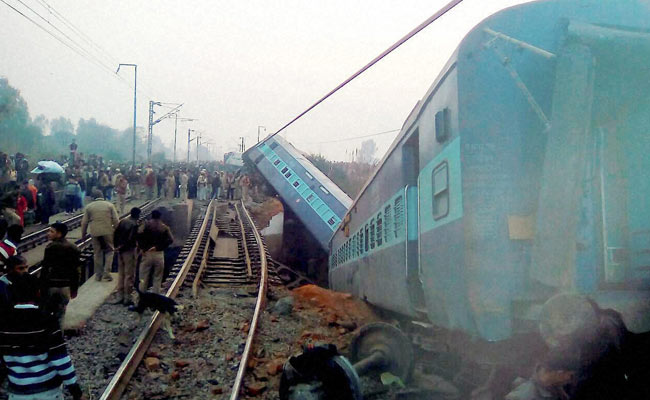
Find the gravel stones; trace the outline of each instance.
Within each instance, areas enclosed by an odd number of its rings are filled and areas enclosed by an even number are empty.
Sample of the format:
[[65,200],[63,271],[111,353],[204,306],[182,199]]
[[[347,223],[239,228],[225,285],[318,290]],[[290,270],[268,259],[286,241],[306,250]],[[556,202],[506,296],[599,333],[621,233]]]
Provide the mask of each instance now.
[[271,310],[274,313],[280,315],[290,315],[293,309],[294,304],[294,300],[293,296],[287,296],[278,300]]

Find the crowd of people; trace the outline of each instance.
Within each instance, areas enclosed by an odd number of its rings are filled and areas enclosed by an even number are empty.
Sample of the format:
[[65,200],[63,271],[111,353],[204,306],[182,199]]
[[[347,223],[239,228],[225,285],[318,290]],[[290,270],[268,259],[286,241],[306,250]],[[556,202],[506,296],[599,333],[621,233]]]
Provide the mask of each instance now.
[[74,214],[84,207],[87,198],[95,190],[100,190],[106,200],[115,201],[121,214],[125,212],[126,200],[129,196],[136,200],[142,196],[151,199],[155,196],[168,198],[207,200],[217,198],[250,200],[250,186],[258,187],[257,182],[252,182],[251,177],[240,170],[227,172],[223,166],[213,162],[200,166],[180,163],[175,165],[167,164],[156,165],[107,162],[100,156],[92,155],[86,157],[77,151],[76,142],[70,145],[70,154],[55,160],[62,166],[63,172],[31,174],[26,156],[20,153],[11,156],[0,152],[0,209],[2,218],[8,221],[9,225],[16,224],[23,226],[37,224],[49,225],[51,216],[63,210],[68,214]]

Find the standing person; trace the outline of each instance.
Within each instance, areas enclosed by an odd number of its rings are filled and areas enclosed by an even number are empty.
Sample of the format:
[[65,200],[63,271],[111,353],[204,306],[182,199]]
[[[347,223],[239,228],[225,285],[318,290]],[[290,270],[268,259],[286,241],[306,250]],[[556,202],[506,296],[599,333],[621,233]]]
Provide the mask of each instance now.
[[118,253],[118,271],[117,298],[114,304],[132,305],[132,294],[134,287],[135,273],[135,269],[137,262],[137,253],[136,248],[137,244],[138,222],[141,212],[140,208],[135,207],[130,210],[130,217],[120,221],[114,233],[114,239],[115,249]]
[[161,212],[158,210],[154,210],[151,215],[151,219],[145,223],[137,238],[138,246],[142,252],[142,258],[139,273],[139,288],[142,292],[146,291],[147,286],[150,276],[153,275],[153,282],[152,293],[160,293],[164,270],[164,250],[172,244],[174,240],[170,228],[161,221]]
[[69,178],[67,183],[64,188],[64,194],[66,198],[66,213],[71,214],[76,210],[77,200],[80,194],[81,190],[79,185],[75,179],[75,175],[73,173]]
[[38,190],[34,183],[33,179],[29,179],[27,185],[27,189],[31,192],[33,197],[34,207],[32,208],[37,208],[37,200]]
[[167,176],[165,183],[165,197],[170,200],[173,198],[176,185],[176,181],[172,172],[173,171],[170,171]]
[[124,175],[119,175],[118,180],[117,178],[115,190],[117,194],[118,198],[118,203],[119,211],[120,215],[124,213],[124,209],[126,204],[126,198],[128,185],[128,181]]
[[185,170],[183,170],[180,176],[180,197],[183,202],[186,202],[188,198],[188,185],[189,179],[187,174]]
[[234,200],[235,184],[235,179],[233,174],[232,173],[228,173],[226,180],[227,198],[229,200]]
[[3,309],[3,323],[0,327],[0,355],[8,370],[8,388],[9,400],[62,400],[64,396],[62,384],[68,389],[74,400],[83,399],[82,391],[77,381],[75,370],[70,357],[67,352],[62,332],[55,319],[46,313],[38,306],[39,296],[38,284],[27,272],[27,265],[23,257],[12,257],[9,264],[12,266],[11,281],[5,277],[0,290],[0,298],[10,288],[10,303]]
[[[147,199],[152,201],[154,192],[154,187],[156,183],[156,176],[152,169],[148,167],[147,172],[145,176],[145,183],[147,194]],[[160,198],[160,184],[158,187],[158,195]]]
[[203,170],[200,174],[197,179],[197,184],[198,200],[204,201],[207,200],[207,187],[208,181],[207,179],[205,170]]
[[[16,287],[15,283],[22,279],[31,279],[35,281],[35,278],[32,279],[27,273],[29,268],[25,259],[21,256],[17,255],[13,255],[5,260],[6,264],[6,273],[0,277],[0,315],[5,316],[8,310],[10,310],[16,302],[15,297]],[[33,283],[37,286],[36,282]]]
[[54,182],[50,182],[48,183],[43,183],[39,195],[40,197],[39,202],[39,206],[41,214],[41,223],[45,225],[49,225],[49,220],[50,216],[54,214],[54,207],[56,203],[56,199],[53,184],[54,186]]
[[249,200],[248,197],[249,188],[251,183],[249,178],[247,174],[244,174],[240,179],[241,192],[241,196],[243,201],[246,202]]
[[72,142],[69,147],[70,149],[70,159],[71,165],[74,165],[75,164],[77,151],[78,146],[76,143],[76,139],[72,139]]
[[56,222],[50,226],[47,236],[50,241],[45,250],[40,277],[46,304],[62,327],[66,308],[70,300],[76,298],[79,284],[80,268],[80,251],[77,246],[66,239],[68,228],[64,223]]
[[98,181],[98,186],[99,190],[103,193],[103,196],[106,196],[110,199],[110,196],[107,196],[107,194],[109,191],[110,184],[110,180],[108,176],[108,173],[104,171],[100,171]]
[[154,176],[154,178],[155,182],[156,180],[158,197],[162,197],[164,196],[163,192],[165,191],[165,184],[167,176],[167,175],[164,170],[164,169],[161,168],[158,173],[158,174]]
[[218,171],[215,171],[214,176],[211,183],[212,185],[212,192],[211,197],[212,199],[216,199],[218,198],[220,194],[221,184],[221,180]]
[[180,190],[181,180],[181,172],[177,168],[174,172],[174,176],[176,184],[175,186],[173,198],[180,198],[181,194],[181,188]]
[[20,220],[20,225],[24,227],[25,225],[25,219],[24,217],[26,212],[28,208],[28,204],[27,200],[23,195],[22,193],[19,193],[16,208],[16,214],[19,216]]
[[6,265],[8,259],[13,256],[18,254],[18,246],[21,240],[23,232],[22,226],[14,224],[6,228],[7,236],[0,244],[0,265]]
[[76,209],[82,209],[84,206],[87,187],[87,179],[85,171],[83,169],[79,169],[78,174],[76,174],[77,181],[79,185],[80,189],[79,195],[77,199],[76,205]]
[[136,171],[135,168],[132,168],[129,174],[128,181],[131,190],[131,194],[134,200],[139,199],[141,190],[140,185],[141,178],[139,170]]
[[110,272],[113,262],[114,251],[113,246],[113,238],[114,230],[119,222],[118,214],[113,204],[105,200],[100,191],[94,191],[93,195],[94,201],[87,205],[83,216],[81,225],[82,231],[82,238],[87,237],[87,231],[89,231],[92,238],[92,242],[94,257],[95,280],[99,281],[103,280],[112,281]]

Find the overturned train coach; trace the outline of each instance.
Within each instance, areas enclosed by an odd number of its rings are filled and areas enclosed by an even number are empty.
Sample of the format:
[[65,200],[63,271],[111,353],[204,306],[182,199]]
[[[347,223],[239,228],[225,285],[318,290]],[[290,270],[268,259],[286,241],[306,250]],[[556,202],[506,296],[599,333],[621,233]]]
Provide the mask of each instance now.
[[375,173],[358,196],[330,241],[329,281],[332,289],[351,293],[379,307],[418,320],[436,332],[443,328],[451,341],[508,347],[523,335],[537,333],[541,306],[557,293],[585,293],[601,307],[619,311],[631,332],[650,330],[650,131],[650,5],[647,1],[593,0],[554,0],[529,3],[501,11],[480,23],[467,35],[422,100],[416,106]]

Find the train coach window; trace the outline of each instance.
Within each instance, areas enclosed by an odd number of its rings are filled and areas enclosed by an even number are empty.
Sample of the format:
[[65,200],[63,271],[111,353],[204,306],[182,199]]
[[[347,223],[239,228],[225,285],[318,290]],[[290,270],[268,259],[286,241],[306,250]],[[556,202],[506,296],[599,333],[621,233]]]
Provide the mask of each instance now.
[[359,232],[359,255],[362,255],[363,253],[363,227],[361,227],[361,229]]
[[391,206],[387,205],[384,210],[384,224],[386,227],[386,229],[384,229],[384,242],[386,243],[390,241],[390,235],[392,222],[391,217],[392,219],[392,213]]
[[441,219],[448,215],[449,211],[449,193],[448,170],[448,163],[445,161],[434,168],[432,175],[433,215],[434,219]]
[[311,202],[315,197],[316,196],[312,193],[310,193],[306,199],[307,202]]
[[300,182],[299,181],[295,181],[293,184],[294,188],[295,186],[296,188],[300,186]]
[[376,229],[376,243],[377,247],[381,247],[383,240],[383,222],[382,215],[381,210],[377,216]]
[[364,252],[368,252],[369,250],[369,226],[367,223],[365,226],[365,233],[364,238],[365,236],[364,247]]
[[445,108],[435,114],[435,135],[437,143],[441,143],[447,140],[450,136],[451,113],[449,108]]
[[320,189],[323,193],[327,194],[331,194],[330,193],[325,187],[321,186],[320,185]]
[[331,226],[334,226],[335,222],[336,222],[334,217],[332,217],[328,220],[328,224]]
[[289,178],[293,175],[292,174],[291,172],[287,172],[284,176],[287,178]]
[[276,166],[280,164],[281,162],[281,160],[280,159],[276,159],[278,160],[274,161],[273,165]]
[[374,249],[375,245],[375,220],[373,219],[371,219],[370,226],[370,249]]
[[281,171],[282,174],[286,173],[288,171],[288,167],[284,167]]
[[278,145],[278,143],[276,142],[274,142],[270,144],[270,148],[273,149],[275,149]]
[[401,195],[395,199],[394,204],[394,232],[395,238],[399,238],[402,234],[404,223],[404,209],[403,198]]

